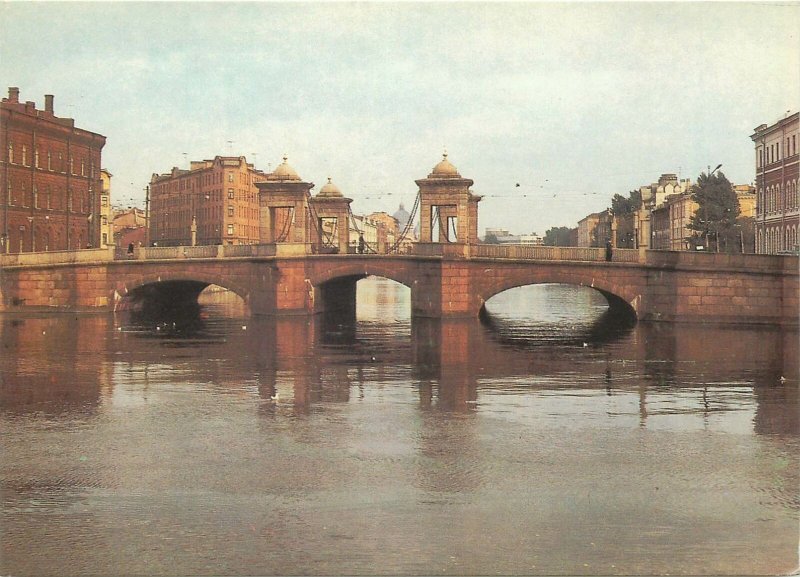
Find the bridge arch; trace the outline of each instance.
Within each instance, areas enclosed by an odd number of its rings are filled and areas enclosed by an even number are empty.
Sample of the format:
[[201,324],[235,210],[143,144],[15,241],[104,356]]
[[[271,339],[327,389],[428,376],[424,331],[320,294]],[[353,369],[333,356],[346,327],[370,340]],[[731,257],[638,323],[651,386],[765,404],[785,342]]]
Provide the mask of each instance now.
[[[620,280],[615,279],[610,267],[600,270],[594,266],[586,270],[563,266],[529,267],[514,267],[507,271],[484,269],[487,274],[479,275],[475,288],[479,303],[479,312],[483,312],[486,302],[494,296],[514,288],[542,284],[557,284],[588,287],[599,292],[606,298],[610,311],[614,314],[625,316],[633,320],[638,320],[637,306],[641,293],[636,285],[628,275],[620,274]],[[488,274],[494,271],[498,274]]]
[[419,269],[418,263],[412,262],[406,259],[381,256],[383,257],[361,257],[357,259],[350,259],[346,257],[344,263],[341,256],[335,260],[327,260],[311,268],[308,280],[316,287],[338,279],[346,278],[374,276],[382,277],[399,283],[413,290],[415,284],[418,279]]
[[412,296],[419,281],[419,264],[407,259],[382,256],[352,257],[319,260],[307,270],[309,281],[314,290],[313,312],[338,315],[338,319],[354,323],[356,316],[357,281],[370,276],[385,278],[406,287],[411,290]]
[[249,291],[235,282],[231,278],[209,272],[193,271],[189,273],[182,271],[157,272],[153,271],[139,274],[132,278],[118,280],[114,287],[114,311],[119,311],[140,304],[144,304],[163,307],[168,306],[197,305],[197,298],[202,291],[209,286],[216,285],[231,291],[242,299],[247,310],[250,311]]

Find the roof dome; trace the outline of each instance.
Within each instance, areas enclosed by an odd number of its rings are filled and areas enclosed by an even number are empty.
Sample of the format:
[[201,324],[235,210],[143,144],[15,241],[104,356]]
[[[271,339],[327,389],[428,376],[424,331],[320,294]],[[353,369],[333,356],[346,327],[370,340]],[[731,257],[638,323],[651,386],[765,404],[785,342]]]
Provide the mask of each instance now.
[[299,176],[296,172],[287,162],[287,158],[285,155],[283,158],[283,162],[273,171],[272,175],[279,178],[281,180],[300,180]]
[[332,182],[330,176],[327,182],[320,190],[317,196],[320,197],[342,197],[343,195],[339,188],[334,184]]
[[460,175],[457,170],[455,166],[447,159],[447,155],[446,151],[443,155],[443,159],[434,167],[432,172],[430,176],[459,177]]
[[392,216],[397,220],[400,227],[404,228],[410,219],[411,215],[405,209],[403,203],[400,203],[399,208]]

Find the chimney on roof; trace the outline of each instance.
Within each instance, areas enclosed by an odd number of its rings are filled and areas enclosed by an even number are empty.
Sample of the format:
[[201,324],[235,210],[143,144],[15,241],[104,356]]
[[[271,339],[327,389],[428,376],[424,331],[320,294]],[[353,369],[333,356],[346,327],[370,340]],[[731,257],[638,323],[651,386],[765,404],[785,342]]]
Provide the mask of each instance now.
[[55,96],[46,94],[45,97],[45,111],[51,114],[54,114],[54,97]]
[[18,103],[19,101],[19,88],[17,87],[9,87],[8,92],[8,98],[9,102]]

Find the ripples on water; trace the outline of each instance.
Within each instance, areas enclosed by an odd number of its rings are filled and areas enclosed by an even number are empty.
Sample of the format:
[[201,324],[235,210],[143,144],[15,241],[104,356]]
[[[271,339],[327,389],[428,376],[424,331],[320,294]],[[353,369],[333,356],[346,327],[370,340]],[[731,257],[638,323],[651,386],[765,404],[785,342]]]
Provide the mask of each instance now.
[[389,281],[368,279],[359,283],[357,324],[328,319],[250,319],[217,295],[195,316],[166,319],[62,315],[1,317],[2,524],[0,574],[28,575],[151,574],[523,574],[782,573],[797,567],[798,513],[798,333],[762,328],[627,324],[608,317],[604,298],[590,289],[549,285],[510,290],[489,301],[483,322],[411,320],[408,290]]

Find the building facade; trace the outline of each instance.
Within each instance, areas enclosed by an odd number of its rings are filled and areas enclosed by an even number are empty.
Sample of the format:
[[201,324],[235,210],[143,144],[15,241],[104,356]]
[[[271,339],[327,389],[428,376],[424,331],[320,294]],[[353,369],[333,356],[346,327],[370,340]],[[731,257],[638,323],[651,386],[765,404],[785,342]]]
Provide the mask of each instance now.
[[233,244],[254,244],[259,242],[259,204],[257,182],[264,182],[267,175],[247,162],[245,156],[235,157],[216,156],[213,160],[191,161],[189,170],[182,170],[174,167],[170,173],[153,175],[150,182],[149,235],[150,244],[158,246]]
[[614,232],[613,221],[613,217],[610,210],[606,210],[597,213],[593,213],[578,222],[577,233],[577,246],[582,247],[598,247],[605,246],[607,241],[613,241]]
[[756,193],[755,238],[756,252],[762,254],[774,254],[786,251],[798,251],[798,229],[800,229],[800,208],[798,204],[798,141],[800,137],[798,126],[798,112],[794,112],[770,125],[764,124],[758,126],[750,137],[755,144]]
[[111,203],[111,180],[112,174],[106,169],[100,169],[101,183],[100,208],[99,216],[100,214],[99,247],[104,248],[114,245],[113,228],[113,221]]
[[45,94],[45,110],[38,110],[34,102],[19,102],[19,88],[11,87],[0,103],[0,184],[3,188],[2,212],[0,216],[0,253],[65,250],[95,247],[100,245],[102,184],[100,170],[102,149],[106,141],[105,136],[76,127],[73,119],[54,116],[54,96]]
[[146,245],[146,226],[147,224],[145,211],[139,208],[131,207],[127,209],[114,211],[112,223],[113,241],[114,245],[119,249],[127,249],[131,243],[134,247]]

